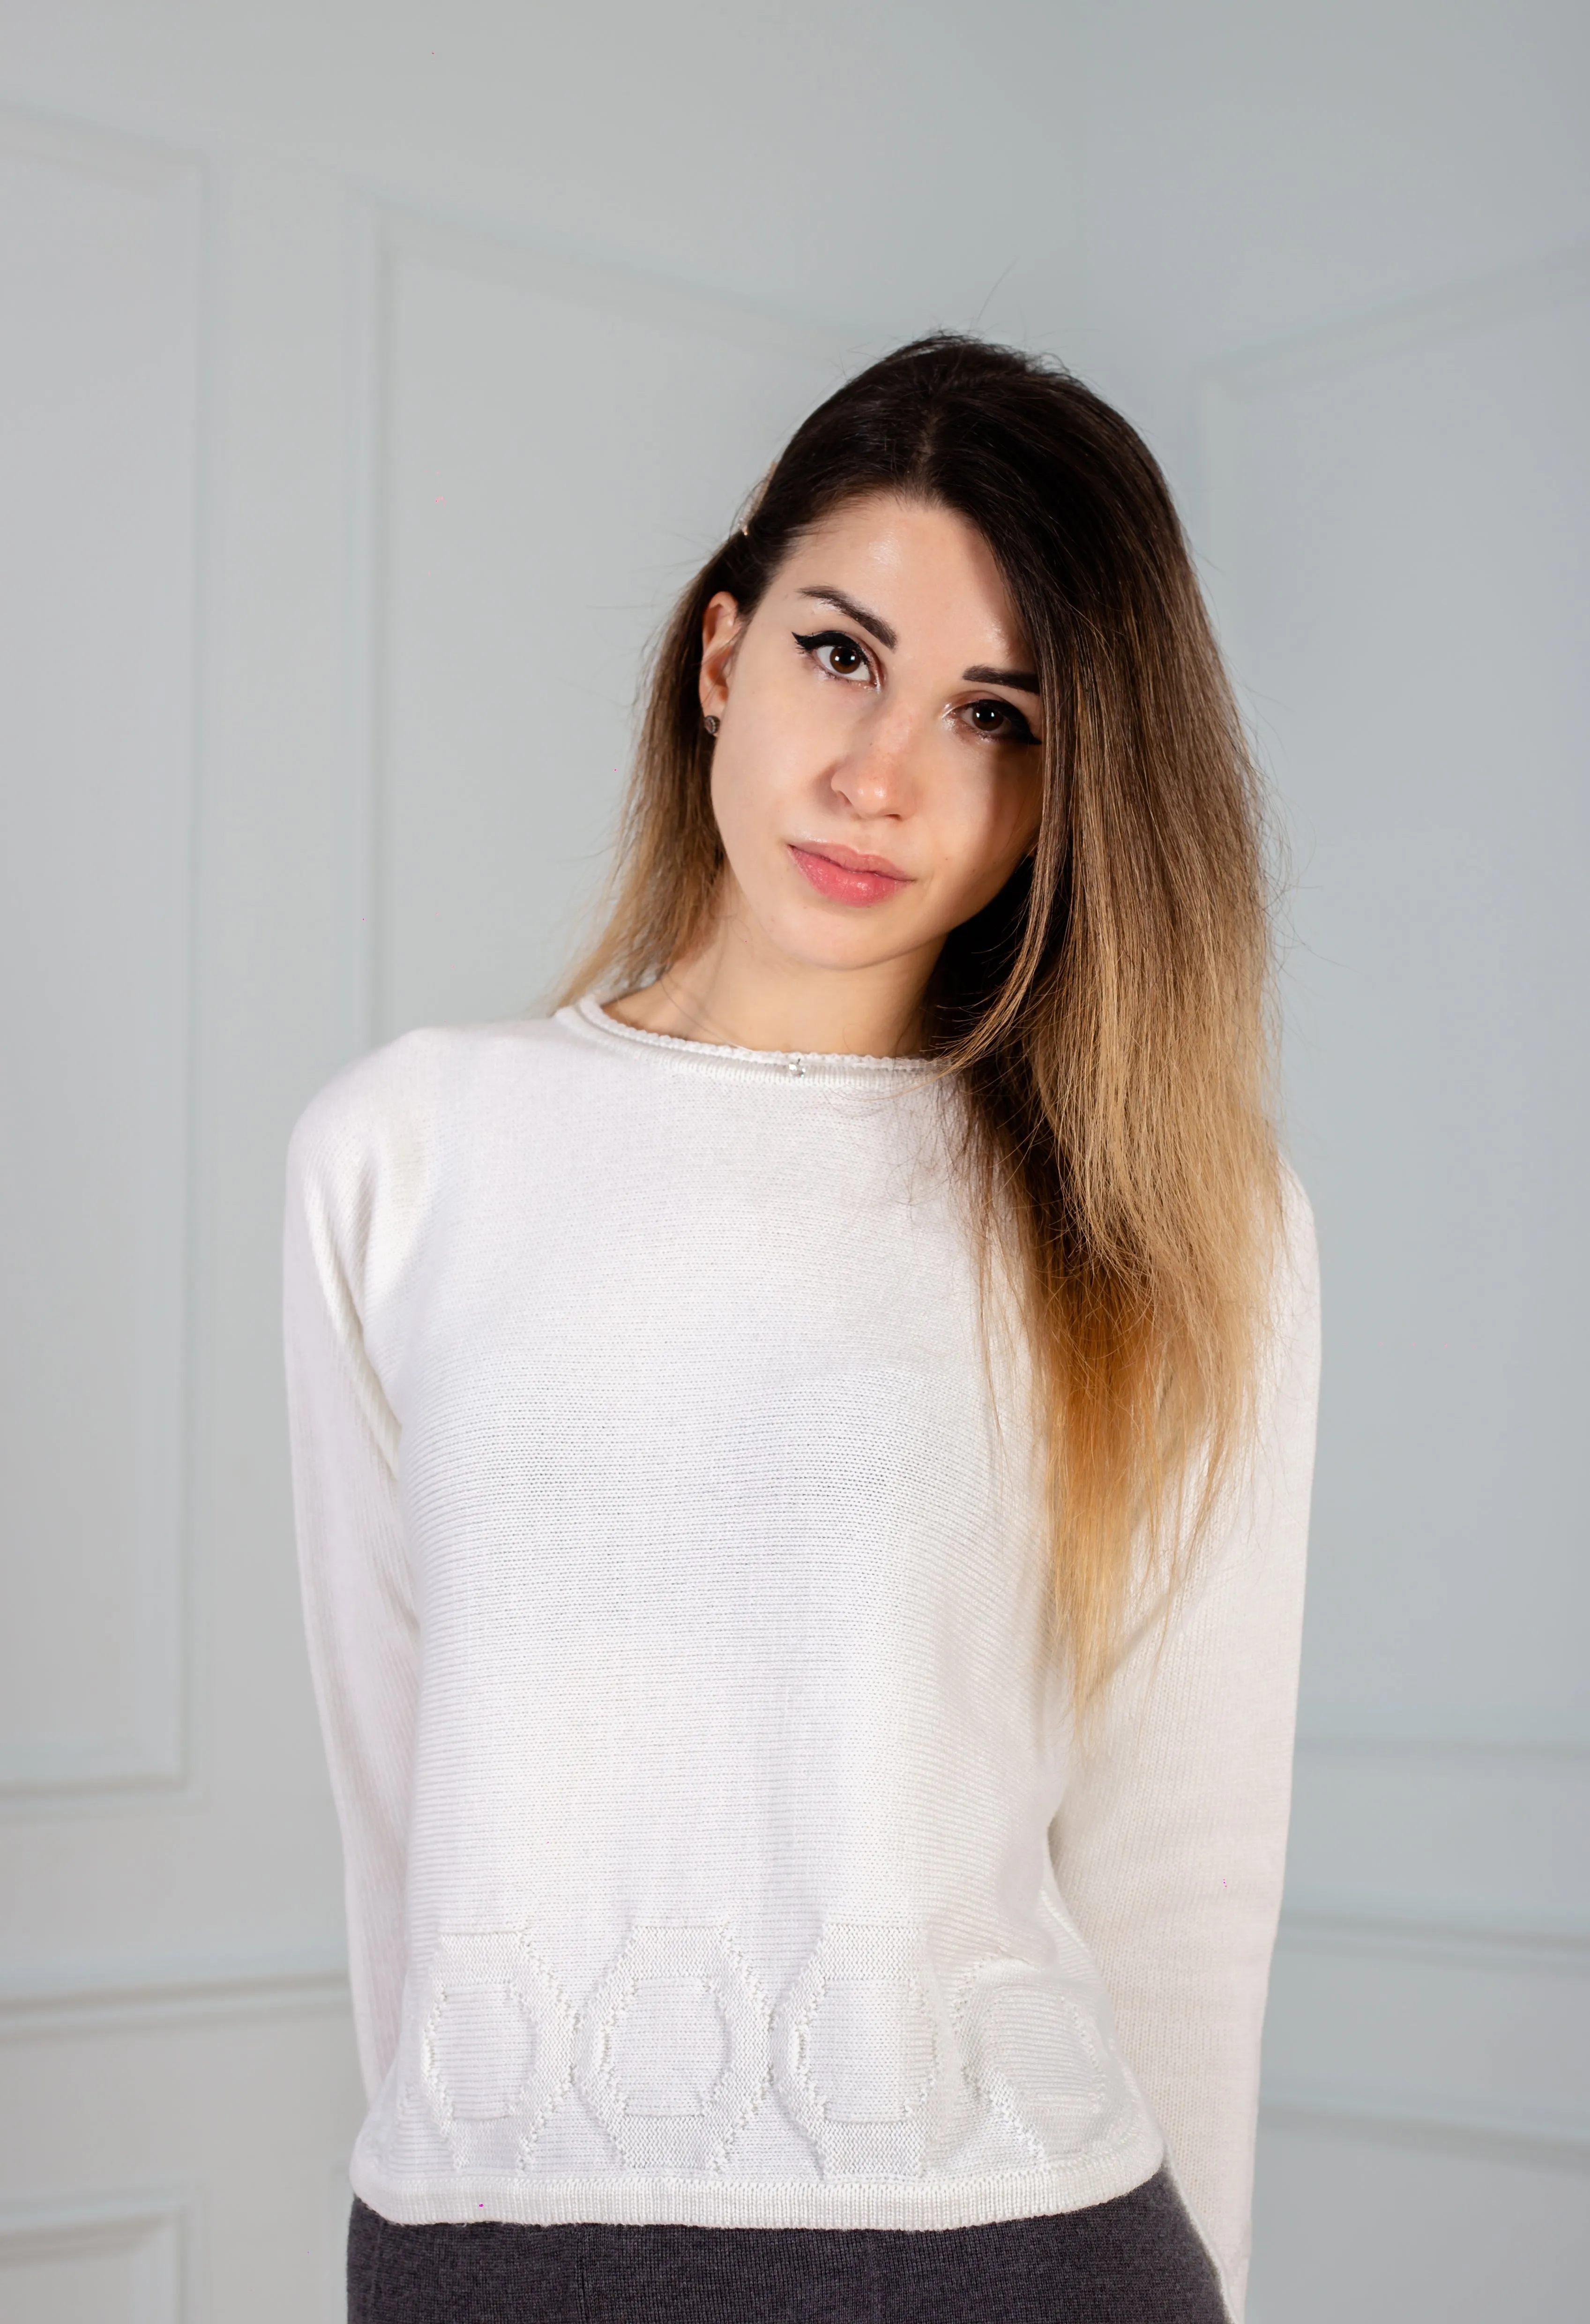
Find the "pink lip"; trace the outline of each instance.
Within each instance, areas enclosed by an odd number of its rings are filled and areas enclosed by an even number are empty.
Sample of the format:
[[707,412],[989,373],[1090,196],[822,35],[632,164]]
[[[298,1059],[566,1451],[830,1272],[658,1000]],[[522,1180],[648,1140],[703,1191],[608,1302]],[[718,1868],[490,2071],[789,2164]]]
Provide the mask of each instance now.
[[883,857],[862,854],[837,844],[819,849],[789,842],[790,853],[810,883],[826,897],[849,904],[869,905],[891,897],[910,882],[910,877]]

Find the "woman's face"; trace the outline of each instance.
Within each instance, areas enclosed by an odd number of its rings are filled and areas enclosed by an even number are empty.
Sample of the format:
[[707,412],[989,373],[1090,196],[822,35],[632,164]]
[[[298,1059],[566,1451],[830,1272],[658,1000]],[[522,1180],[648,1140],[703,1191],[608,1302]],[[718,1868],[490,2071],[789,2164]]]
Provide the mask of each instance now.
[[847,503],[796,542],[747,622],[725,592],[706,608],[700,693],[703,713],[719,717],[710,793],[732,879],[729,908],[748,912],[764,943],[790,962],[824,969],[864,968],[918,956],[924,981],[947,935],[996,896],[1036,837],[1040,810],[1040,708],[1032,660],[988,545],[970,521],[943,507],[878,493]]

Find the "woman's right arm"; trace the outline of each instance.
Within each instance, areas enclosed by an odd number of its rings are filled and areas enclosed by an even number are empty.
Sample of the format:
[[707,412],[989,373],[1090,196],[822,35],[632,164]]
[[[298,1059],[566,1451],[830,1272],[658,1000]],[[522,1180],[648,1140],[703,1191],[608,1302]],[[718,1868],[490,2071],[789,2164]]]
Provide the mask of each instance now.
[[404,1970],[404,1884],[418,1671],[418,1627],[395,1480],[399,1426],[366,1351],[365,1332],[371,1220],[379,1173],[347,1106],[346,1081],[318,1097],[297,1123],[289,1149],[284,1247],[283,1329],[295,1516],[309,1654],[344,1847],[350,1972],[359,2057],[367,2096],[374,2099],[396,2052]]

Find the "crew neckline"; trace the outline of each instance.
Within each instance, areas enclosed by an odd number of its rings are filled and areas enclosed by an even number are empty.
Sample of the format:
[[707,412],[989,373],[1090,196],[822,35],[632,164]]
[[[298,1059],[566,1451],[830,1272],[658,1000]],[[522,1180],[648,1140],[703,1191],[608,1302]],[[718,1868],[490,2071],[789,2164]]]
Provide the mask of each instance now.
[[680,1063],[717,1073],[790,1080],[868,1083],[930,1070],[933,1061],[921,1053],[906,1056],[877,1056],[848,1053],[800,1053],[760,1050],[734,1045],[708,1043],[627,1025],[608,1015],[595,988],[555,1011],[555,1019],[573,1029],[583,1028],[601,1038],[636,1046]]

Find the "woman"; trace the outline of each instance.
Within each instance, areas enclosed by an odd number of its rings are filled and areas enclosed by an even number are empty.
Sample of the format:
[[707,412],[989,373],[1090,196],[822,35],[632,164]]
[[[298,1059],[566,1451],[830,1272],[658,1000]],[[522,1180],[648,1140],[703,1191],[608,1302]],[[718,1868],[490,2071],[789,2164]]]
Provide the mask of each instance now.
[[1308,1205],[1279,1156],[1269,1108],[1268,939],[1257,786],[1166,484],[1127,423],[1057,366],[970,339],[938,336],[874,364],[811,415],[680,604],[658,652],[605,931],[550,1019],[410,1033],[342,1073],[301,1117],[291,1148],[285,1309],[298,1520],[310,1648],[346,1847],[354,2009],[371,2107],[355,2153],[349,2314],[357,2319],[1176,2319],[1241,2318],[1246,2272],[1259,2039],[1284,1858],[1317,1369],[1317,1281]]

